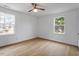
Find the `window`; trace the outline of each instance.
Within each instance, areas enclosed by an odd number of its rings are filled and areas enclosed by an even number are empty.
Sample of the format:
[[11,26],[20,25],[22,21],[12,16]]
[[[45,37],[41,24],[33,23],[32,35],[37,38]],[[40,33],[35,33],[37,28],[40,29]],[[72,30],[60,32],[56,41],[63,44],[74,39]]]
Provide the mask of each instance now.
[[13,15],[0,12],[0,35],[10,34],[14,34],[14,30],[15,22],[15,16]]
[[57,34],[64,34],[64,17],[56,17],[54,20],[54,32]]

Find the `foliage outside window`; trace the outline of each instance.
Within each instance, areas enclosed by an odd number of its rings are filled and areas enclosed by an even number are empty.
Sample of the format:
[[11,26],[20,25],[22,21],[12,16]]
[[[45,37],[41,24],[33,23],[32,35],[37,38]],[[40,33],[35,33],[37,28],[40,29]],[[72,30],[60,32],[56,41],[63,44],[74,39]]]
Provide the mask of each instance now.
[[64,17],[56,17],[54,21],[54,32],[57,34],[64,34]]
[[15,16],[10,14],[5,14],[7,13],[0,12],[0,35],[13,34],[14,34],[14,30],[15,20]]

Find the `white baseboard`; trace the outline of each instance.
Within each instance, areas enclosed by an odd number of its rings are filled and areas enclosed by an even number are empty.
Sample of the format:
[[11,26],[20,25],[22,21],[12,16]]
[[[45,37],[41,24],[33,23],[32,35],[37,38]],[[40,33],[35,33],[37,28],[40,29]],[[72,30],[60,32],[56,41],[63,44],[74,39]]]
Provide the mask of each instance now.
[[42,36],[38,36],[38,37],[46,39],[53,41],[54,41],[66,44],[71,45],[78,47],[79,47],[79,42],[78,40],[78,45],[68,43],[61,41],[53,39],[55,40],[52,39],[54,38],[50,38]]
[[36,38],[36,36],[32,36],[34,37],[30,37],[22,40],[17,40],[9,43],[1,44],[0,47],[9,45],[14,44],[20,42],[27,40],[29,40],[35,38]]

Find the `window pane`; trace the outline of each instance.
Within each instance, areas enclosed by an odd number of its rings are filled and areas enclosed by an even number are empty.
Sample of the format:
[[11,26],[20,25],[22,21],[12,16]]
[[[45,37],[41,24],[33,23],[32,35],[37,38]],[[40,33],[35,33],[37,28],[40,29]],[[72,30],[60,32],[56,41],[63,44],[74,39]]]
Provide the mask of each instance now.
[[4,16],[0,16],[0,23],[4,23]]
[[64,33],[64,26],[55,26],[55,32],[58,33]]
[[15,16],[13,15],[2,13],[0,13],[0,35],[10,34],[14,33],[14,29],[15,21]]
[[64,25],[64,17],[59,17],[61,18],[56,18],[55,23],[57,25]]
[[59,33],[57,34],[61,33],[60,34],[64,33],[64,17],[59,17],[55,18],[55,23],[54,28],[55,26],[55,33]]

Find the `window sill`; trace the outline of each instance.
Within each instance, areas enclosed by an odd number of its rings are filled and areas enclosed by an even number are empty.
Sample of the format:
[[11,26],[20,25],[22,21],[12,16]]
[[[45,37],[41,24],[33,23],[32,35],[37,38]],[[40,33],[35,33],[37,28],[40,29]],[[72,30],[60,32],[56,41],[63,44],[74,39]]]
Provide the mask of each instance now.
[[11,35],[16,33],[13,32],[8,32],[4,33],[0,33],[0,35]]
[[66,34],[64,33],[54,33],[57,34]]

